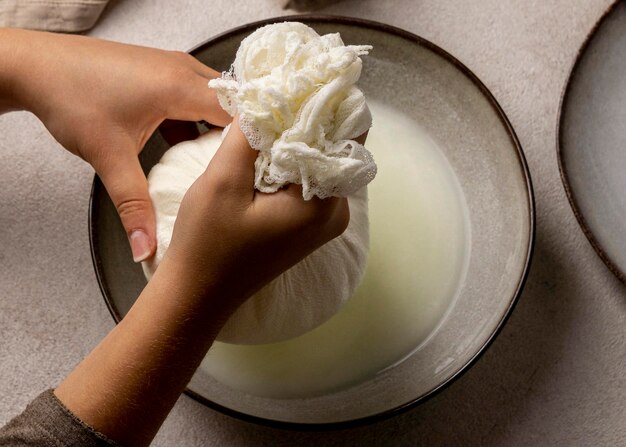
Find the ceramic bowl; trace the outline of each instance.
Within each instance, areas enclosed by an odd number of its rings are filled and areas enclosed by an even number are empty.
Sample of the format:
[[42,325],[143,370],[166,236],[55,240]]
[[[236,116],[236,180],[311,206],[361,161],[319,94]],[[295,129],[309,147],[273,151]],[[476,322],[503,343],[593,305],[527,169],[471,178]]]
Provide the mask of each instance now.
[[570,74],[561,102],[557,145],[561,175],[571,205],[582,228],[595,250],[608,267],[622,282],[626,283],[626,178],[624,174],[626,167],[626,2],[618,1],[612,5],[592,30],[580,51]]
[[[437,141],[458,178],[467,202],[471,232],[471,247],[466,275],[459,286],[458,297],[442,322],[422,346],[404,361],[383,371],[366,381],[336,392],[311,398],[277,399],[254,396],[226,386],[199,370],[188,386],[188,393],[205,404],[231,415],[261,423],[302,428],[332,428],[380,419],[415,405],[442,388],[468,368],[487,347],[504,324],[520,293],[529,267],[534,237],[534,209],[531,182],[522,150],[509,121],[487,88],[462,64],[437,46],[408,32],[379,23],[338,17],[298,16],[251,23],[210,39],[190,52],[199,60],[221,71],[228,68],[242,39],[257,28],[268,23],[293,19],[309,24],[321,34],[340,32],[346,44],[369,43],[375,48],[364,60],[363,74],[359,84],[367,96],[399,109]],[[105,300],[117,322],[126,314],[145,284],[141,267],[133,263],[126,238],[114,208],[100,181],[95,178],[90,213],[90,237],[95,268]],[[147,173],[168,147],[158,131],[150,139],[141,155],[142,167]]]

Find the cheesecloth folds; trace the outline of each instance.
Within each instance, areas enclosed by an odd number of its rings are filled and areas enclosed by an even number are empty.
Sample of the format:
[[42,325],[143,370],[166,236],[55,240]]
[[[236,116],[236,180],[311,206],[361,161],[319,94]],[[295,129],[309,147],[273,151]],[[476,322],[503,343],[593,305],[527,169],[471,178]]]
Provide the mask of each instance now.
[[355,85],[361,74],[362,62],[359,56],[367,54],[372,47],[368,45],[345,45],[338,33],[320,36],[310,27],[298,22],[286,22],[263,26],[242,41],[231,69],[220,78],[209,81],[209,87],[216,89],[221,106],[231,115],[240,114],[240,126],[252,148],[259,151],[255,166],[255,188],[266,193],[275,192],[288,183],[302,184],[304,199],[348,196],[368,184],[376,175],[376,165],[369,151],[353,139],[364,133],[371,127],[372,119],[363,94]]

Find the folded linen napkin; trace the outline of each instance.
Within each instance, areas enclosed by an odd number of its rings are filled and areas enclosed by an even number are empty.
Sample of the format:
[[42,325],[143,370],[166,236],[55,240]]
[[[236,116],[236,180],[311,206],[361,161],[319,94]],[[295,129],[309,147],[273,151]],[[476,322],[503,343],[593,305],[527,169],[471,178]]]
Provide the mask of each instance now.
[[75,32],[85,31],[93,27],[109,0],[0,0],[0,27],[11,27],[50,31]]

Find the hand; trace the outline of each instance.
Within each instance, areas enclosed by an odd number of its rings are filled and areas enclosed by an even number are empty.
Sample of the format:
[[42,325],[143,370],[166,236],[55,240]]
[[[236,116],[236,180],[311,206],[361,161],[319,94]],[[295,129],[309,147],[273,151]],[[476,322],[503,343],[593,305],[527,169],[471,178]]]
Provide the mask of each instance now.
[[229,315],[251,294],[319,246],[342,233],[348,224],[349,212],[347,200],[338,198],[303,200],[300,186],[293,185],[271,195],[254,191],[254,163],[258,154],[248,144],[235,119],[227,136],[205,172],[190,188],[181,204],[170,246],[156,272],[127,315],[55,391],[58,398],[80,419],[123,445],[148,445],[190,379]]
[[228,313],[265,284],[317,248],[342,233],[349,223],[349,208],[346,198],[314,199],[303,201],[301,185],[291,185],[273,194],[264,194],[254,189],[255,163],[258,153],[250,147],[239,127],[239,120],[235,118],[225,139],[203,175],[199,177],[186,194],[181,204],[170,244],[159,270],[175,264],[177,281],[195,285],[197,294],[206,296],[208,290],[223,300]]
[[2,41],[11,48],[11,58],[5,58],[2,62],[11,64],[14,80],[11,84],[12,108],[23,108],[31,111],[42,121],[53,136],[68,150],[91,164],[102,180],[117,209],[130,241],[134,259],[138,262],[152,255],[156,247],[154,210],[148,193],[146,180],[137,157],[149,137],[165,119],[196,121],[203,119],[220,126],[226,125],[231,119],[219,106],[215,92],[207,87],[207,82],[220,74],[187,54],[122,44],[73,35],[64,35],[18,30],[2,30]]

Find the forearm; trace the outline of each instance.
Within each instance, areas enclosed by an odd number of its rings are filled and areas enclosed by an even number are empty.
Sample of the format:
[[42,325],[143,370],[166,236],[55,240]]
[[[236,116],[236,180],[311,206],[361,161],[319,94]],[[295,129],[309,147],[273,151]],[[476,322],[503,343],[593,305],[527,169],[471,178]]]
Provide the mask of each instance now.
[[[40,112],[39,108],[47,103],[46,98],[58,92],[50,91],[46,88],[47,83],[56,81],[51,65],[56,58],[54,47],[48,44],[52,41],[61,42],[71,37],[44,32],[9,28],[0,28],[0,113],[16,110],[27,110],[36,114]],[[59,85],[57,91],[61,91],[63,86]]]
[[124,445],[148,445],[197,368],[230,312],[222,303],[230,301],[209,283],[184,282],[175,265],[169,265],[164,261],[131,310],[123,320],[64,381],[55,391],[58,398],[77,416],[100,432]]
[[22,46],[19,40],[19,33],[12,29],[0,28],[0,114],[12,110],[17,110],[21,108],[17,93],[21,69],[22,51]]

